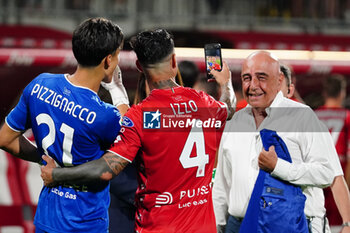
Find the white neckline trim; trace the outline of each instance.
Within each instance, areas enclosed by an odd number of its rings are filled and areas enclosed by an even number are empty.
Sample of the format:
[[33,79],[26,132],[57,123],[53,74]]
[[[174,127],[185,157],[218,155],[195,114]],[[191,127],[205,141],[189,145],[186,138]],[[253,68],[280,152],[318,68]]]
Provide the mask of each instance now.
[[97,95],[99,95],[97,93],[89,88],[81,86],[76,85],[71,82],[68,78],[68,75],[70,74],[64,74],[64,76],[67,82],[71,85],[77,88],[79,88],[91,91],[92,92]]

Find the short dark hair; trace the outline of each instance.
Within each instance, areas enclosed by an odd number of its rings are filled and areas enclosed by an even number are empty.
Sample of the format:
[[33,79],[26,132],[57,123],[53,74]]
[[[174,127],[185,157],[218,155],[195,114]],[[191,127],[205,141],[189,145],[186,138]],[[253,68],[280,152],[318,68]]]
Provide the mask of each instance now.
[[174,43],[172,35],[164,29],[157,29],[155,30],[149,30],[141,32],[131,39],[130,44],[137,56],[137,58],[142,65],[147,67],[149,65],[156,64],[160,62],[172,53],[174,49]]
[[220,85],[216,82],[208,82],[208,79],[206,75],[198,78],[196,82],[198,86],[197,87],[213,97],[217,100],[219,100],[220,96]]
[[185,87],[190,87],[192,88],[194,84],[197,80],[200,74],[199,68],[198,67],[194,62],[186,60],[179,62],[178,66],[183,82]]
[[334,74],[329,76],[324,80],[323,87],[324,93],[326,96],[327,97],[335,98],[339,96],[342,90],[344,90],[346,87],[346,81],[344,77],[345,76],[343,76],[339,74]]
[[280,64],[280,69],[284,76],[285,77],[287,86],[290,87],[291,83],[292,74],[290,69],[287,65],[283,64]]
[[74,30],[72,40],[72,47],[73,53],[78,63],[79,64],[85,67],[91,67],[99,65],[103,59],[110,54],[114,54],[117,49],[123,44],[124,36],[119,26],[104,18],[99,17],[97,18],[92,18],[88,19],[83,22]]

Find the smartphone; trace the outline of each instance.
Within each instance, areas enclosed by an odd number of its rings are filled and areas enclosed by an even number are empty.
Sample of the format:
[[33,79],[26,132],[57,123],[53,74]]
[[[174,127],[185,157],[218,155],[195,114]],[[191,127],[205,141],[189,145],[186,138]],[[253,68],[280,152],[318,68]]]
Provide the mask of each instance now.
[[218,43],[214,43],[210,44],[205,44],[204,50],[205,52],[205,57],[206,71],[208,79],[210,79],[214,78],[210,73],[211,70],[214,69],[220,71],[222,70],[222,62],[221,49],[221,45]]

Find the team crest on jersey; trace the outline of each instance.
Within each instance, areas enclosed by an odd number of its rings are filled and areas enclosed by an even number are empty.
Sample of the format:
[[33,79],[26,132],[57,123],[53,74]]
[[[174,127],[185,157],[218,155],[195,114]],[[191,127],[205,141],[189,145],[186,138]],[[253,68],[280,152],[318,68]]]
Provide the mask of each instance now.
[[126,116],[125,116],[121,119],[123,119],[122,124],[123,126],[128,127],[133,127],[134,125],[133,121],[129,118]]
[[143,112],[143,128],[146,129],[160,129],[161,127],[161,114],[158,109],[156,112],[151,111],[147,111]]

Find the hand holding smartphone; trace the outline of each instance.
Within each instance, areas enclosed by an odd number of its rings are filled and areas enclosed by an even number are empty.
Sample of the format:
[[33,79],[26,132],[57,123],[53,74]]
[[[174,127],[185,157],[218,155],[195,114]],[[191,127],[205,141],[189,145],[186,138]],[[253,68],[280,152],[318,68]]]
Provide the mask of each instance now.
[[206,44],[204,48],[205,54],[206,71],[208,79],[212,79],[214,78],[210,73],[211,70],[214,69],[220,71],[222,70],[222,62],[221,49],[221,45],[218,43],[213,43],[211,44]]

